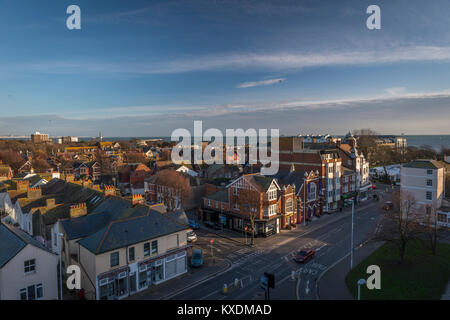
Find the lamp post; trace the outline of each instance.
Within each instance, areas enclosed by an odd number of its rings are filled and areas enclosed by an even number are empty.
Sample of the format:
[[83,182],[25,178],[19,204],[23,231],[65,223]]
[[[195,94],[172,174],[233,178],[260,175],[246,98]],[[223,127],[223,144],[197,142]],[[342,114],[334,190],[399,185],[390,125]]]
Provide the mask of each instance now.
[[352,199],[352,214],[351,231],[351,252],[350,269],[354,268],[353,267],[353,261],[354,243],[354,200]]
[[359,279],[357,283],[358,285],[358,300],[360,300],[360,287],[365,284],[366,284],[366,280],[362,278],[360,279]]
[[62,258],[61,260],[62,252],[62,242],[63,234],[59,232],[57,235],[59,239],[59,270],[60,294],[60,300],[63,300],[62,285]]

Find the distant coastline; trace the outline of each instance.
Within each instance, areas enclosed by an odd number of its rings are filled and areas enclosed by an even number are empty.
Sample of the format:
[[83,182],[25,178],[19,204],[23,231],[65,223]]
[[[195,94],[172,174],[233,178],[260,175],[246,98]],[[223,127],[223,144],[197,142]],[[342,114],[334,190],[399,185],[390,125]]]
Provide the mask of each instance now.
[[[450,149],[450,135],[403,135],[407,140],[407,145],[416,147],[429,146],[437,151],[440,151],[442,146]],[[134,138],[140,140],[157,139],[161,139],[165,141],[170,141],[170,137],[166,136],[148,136],[144,137],[103,137],[103,141],[126,141]],[[13,136],[0,136],[0,140],[28,140],[31,138],[28,136]],[[89,141],[94,139],[98,139],[98,137],[78,137],[80,141]],[[342,136],[336,135],[336,137],[344,137]],[[56,137],[51,137],[52,139],[56,139]]]

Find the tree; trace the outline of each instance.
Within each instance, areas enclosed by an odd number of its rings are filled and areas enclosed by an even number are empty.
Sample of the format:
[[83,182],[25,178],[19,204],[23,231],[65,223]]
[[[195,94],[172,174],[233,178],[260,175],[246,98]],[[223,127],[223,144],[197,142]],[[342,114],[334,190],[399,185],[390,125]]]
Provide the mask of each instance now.
[[372,158],[378,154],[373,152],[375,150],[377,146],[376,141],[378,134],[374,131],[371,129],[368,128],[364,129],[357,129],[353,131],[353,135],[357,138],[358,146],[359,149],[365,156],[369,162],[376,162],[376,160]]
[[133,152],[126,152],[128,153],[124,153],[124,159],[126,163],[146,163],[147,161],[147,159],[143,153]]
[[420,222],[417,215],[415,198],[410,193],[396,191],[391,194],[391,200],[393,207],[386,211],[382,219],[382,229],[375,235],[374,240],[385,241],[392,243],[398,250],[399,258],[399,263],[403,263],[406,250],[408,243],[413,240],[419,239],[420,233]]
[[106,152],[99,150],[97,150],[95,156],[96,161],[97,161],[100,166],[102,174],[105,175],[112,175],[114,172],[112,165],[111,159],[110,158],[106,153]]
[[157,188],[157,192],[166,206],[168,211],[172,211],[180,205],[190,196],[192,192],[190,184],[189,178],[186,174],[178,172],[174,170],[166,169],[160,171],[155,175],[154,182]]
[[0,151],[0,160],[4,163],[9,165],[16,174],[18,170],[26,161],[25,160],[20,153],[11,149],[3,151]]
[[424,234],[427,240],[433,255],[436,255],[437,247],[438,240],[442,238],[442,230],[438,223],[438,214],[437,209],[435,204],[425,207],[424,220]]
[[46,172],[50,167],[50,166],[47,161],[39,158],[37,159],[33,159],[32,162],[32,166],[36,172]]
[[255,219],[259,216],[260,212],[261,202],[261,195],[257,191],[249,189],[239,189],[240,212],[247,214],[249,218],[250,222],[251,229],[250,231],[252,236],[251,239],[251,245],[255,244],[254,243],[255,229]]

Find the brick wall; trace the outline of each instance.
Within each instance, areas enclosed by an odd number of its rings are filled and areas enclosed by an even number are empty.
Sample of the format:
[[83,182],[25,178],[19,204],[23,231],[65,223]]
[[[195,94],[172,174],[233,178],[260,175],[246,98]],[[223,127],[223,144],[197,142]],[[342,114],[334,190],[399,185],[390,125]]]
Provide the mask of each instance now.
[[28,188],[27,191],[27,198],[30,199],[38,199],[42,197],[42,191],[40,187],[35,187],[37,188]]
[[55,198],[49,198],[51,199],[46,199],[46,205],[47,209],[51,209],[55,207]]
[[16,183],[16,190],[22,192],[24,192],[28,190],[29,185],[29,181],[27,180],[18,180]]
[[133,194],[132,197],[132,206],[134,206],[138,204],[143,204],[141,205],[145,204],[145,202],[144,197],[140,194]]
[[70,206],[70,217],[73,218],[79,217],[87,214],[87,208],[86,203],[81,203],[74,205]]

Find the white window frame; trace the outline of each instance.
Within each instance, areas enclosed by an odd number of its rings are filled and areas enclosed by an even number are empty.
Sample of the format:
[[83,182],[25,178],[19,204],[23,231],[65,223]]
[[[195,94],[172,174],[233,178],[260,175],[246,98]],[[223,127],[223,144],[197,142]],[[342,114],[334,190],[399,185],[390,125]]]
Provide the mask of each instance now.
[[[35,273],[36,271],[36,259],[28,259],[30,260],[25,260],[24,263],[24,273],[27,274]],[[30,262],[33,261],[33,263],[27,266],[25,264],[28,262]],[[26,271],[26,268],[30,268],[33,267],[33,270]]]

